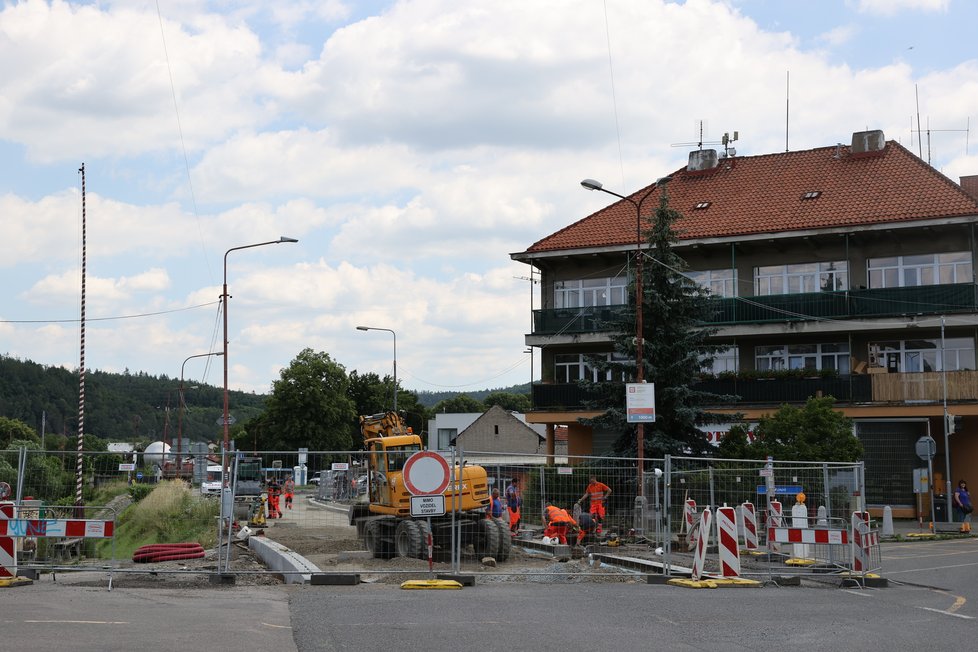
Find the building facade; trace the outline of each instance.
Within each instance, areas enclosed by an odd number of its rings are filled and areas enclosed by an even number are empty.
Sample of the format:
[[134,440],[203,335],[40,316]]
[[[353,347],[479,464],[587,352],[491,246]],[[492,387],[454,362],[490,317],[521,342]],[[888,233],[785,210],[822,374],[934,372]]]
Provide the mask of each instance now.
[[[713,412],[740,414],[750,423],[786,404],[802,404],[811,396],[833,396],[838,409],[854,420],[855,433],[865,445],[867,503],[892,506],[905,516],[915,513],[914,469],[927,466],[916,454],[916,440],[930,434],[936,441],[934,486],[942,494],[948,477],[944,458],[949,458],[953,481],[978,475],[978,376],[976,369],[978,310],[975,275],[978,210],[978,175],[951,181],[878,130],[852,134],[851,144],[766,155],[739,157],[706,149],[690,153],[689,165],[671,174],[667,184],[649,186],[540,240],[512,257],[540,270],[542,302],[525,343],[541,350],[542,380],[533,386],[533,408],[526,421],[547,425],[547,446],[552,446],[554,428],[567,426],[569,455],[599,454],[608,450],[619,434],[596,432],[577,421],[596,414],[583,408],[585,396],[578,379],[606,380],[586,362],[594,354],[615,355],[606,323],[633,300],[629,258],[637,249],[637,204],[645,221],[653,212],[663,191],[683,217],[674,225],[679,237],[674,249],[688,262],[688,275],[712,293],[714,341],[725,346],[700,386],[707,391],[739,397],[734,403],[710,407]],[[717,441],[724,428],[710,427],[710,438]]]

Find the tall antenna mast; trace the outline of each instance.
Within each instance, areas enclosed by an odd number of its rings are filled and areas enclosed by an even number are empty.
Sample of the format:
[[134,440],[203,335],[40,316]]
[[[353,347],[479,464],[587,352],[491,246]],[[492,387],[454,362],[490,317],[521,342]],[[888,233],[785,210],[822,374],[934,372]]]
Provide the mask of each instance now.
[[83,478],[84,413],[85,403],[85,383],[86,369],[85,365],[86,291],[87,247],[86,218],[86,194],[85,167],[83,163],[79,169],[81,176],[82,222],[82,249],[81,282],[80,342],[79,389],[76,476],[76,492],[75,505],[78,511],[77,516],[82,517],[83,500],[82,496]]

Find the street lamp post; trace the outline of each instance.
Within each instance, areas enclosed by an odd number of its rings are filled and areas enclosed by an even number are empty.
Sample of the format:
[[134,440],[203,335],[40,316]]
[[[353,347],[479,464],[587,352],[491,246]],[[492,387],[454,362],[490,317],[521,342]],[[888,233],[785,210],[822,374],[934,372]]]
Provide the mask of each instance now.
[[[642,245],[641,222],[641,206],[659,187],[672,180],[671,176],[659,178],[648,191],[637,202],[630,197],[624,196],[604,188],[600,182],[593,179],[586,179],[581,181],[581,185],[588,190],[597,190],[617,197],[632,204],[636,210],[636,261],[635,265],[636,343],[636,382],[640,383],[644,382],[643,353],[644,346],[643,299],[643,262],[641,252]],[[644,423],[638,422],[636,428],[638,479],[637,496],[644,497],[643,475],[644,469]]]
[[184,390],[184,372],[186,363],[191,359],[200,357],[219,356],[224,356],[223,352],[211,352],[209,353],[192,355],[187,357],[183,362],[181,366],[181,373],[179,391],[178,431],[176,458],[177,462],[177,473],[179,478],[181,467],[180,462],[182,439],[182,417],[185,409]]
[[396,333],[393,329],[364,326],[356,326],[357,330],[366,331],[370,331],[370,330],[391,332],[393,339],[393,409],[396,414],[397,412],[397,393],[398,389],[397,384],[397,368],[396,345]]
[[222,481],[228,483],[228,472],[227,453],[229,446],[229,402],[228,379],[228,308],[227,257],[233,251],[280,243],[297,243],[298,239],[282,236],[277,240],[263,242],[230,248],[224,253],[224,265],[223,288],[221,297],[223,312],[223,423],[224,468]]

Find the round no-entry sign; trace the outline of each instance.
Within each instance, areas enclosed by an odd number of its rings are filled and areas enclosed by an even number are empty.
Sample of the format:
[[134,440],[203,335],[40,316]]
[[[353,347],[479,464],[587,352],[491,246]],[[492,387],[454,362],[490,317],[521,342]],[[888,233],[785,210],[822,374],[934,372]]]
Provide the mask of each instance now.
[[405,486],[411,494],[417,496],[443,493],[449,484],[450,472],[448,464],[442,456],[432,451],[421,451],[412,455],[405,463],[403,470],[403,479]]

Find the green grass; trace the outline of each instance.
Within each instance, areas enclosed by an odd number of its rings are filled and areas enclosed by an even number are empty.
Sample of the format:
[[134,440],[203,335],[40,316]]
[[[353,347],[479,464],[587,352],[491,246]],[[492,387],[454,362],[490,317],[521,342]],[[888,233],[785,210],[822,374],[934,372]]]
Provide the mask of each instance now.
[[[156,543],[199,542],[205,549],[216,545],[216,519],[219,515],[219,502],[202,496],[181,481],[165,481],[158,484],[148,495],[125,510],[117,522],[114,537],[114,556],[119,559],[130,557],[135,550],[144,545]],[[104,541],[99,544],[98,553],[103,559],[113,555],[113,541]]]

